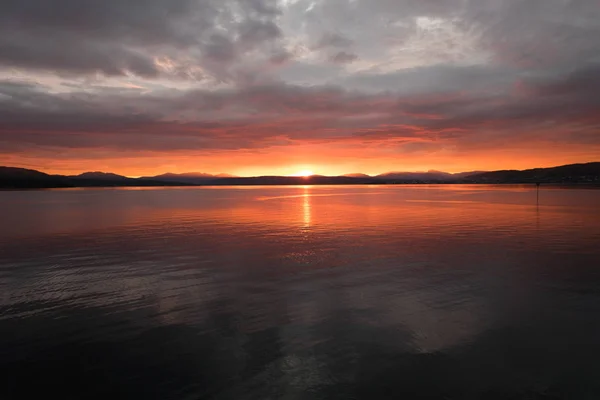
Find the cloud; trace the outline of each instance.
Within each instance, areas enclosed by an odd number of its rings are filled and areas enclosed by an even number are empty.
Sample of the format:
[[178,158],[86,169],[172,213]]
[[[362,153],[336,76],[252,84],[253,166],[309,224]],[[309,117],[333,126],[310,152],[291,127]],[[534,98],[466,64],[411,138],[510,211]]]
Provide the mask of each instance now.
[[446,1],[382,0],[130,0],[63,0],[51,3],[40,0],[6,0],[0,3],[0,151],[4,154],[28,154],[58,149],[60,154],[93,149],[132,154],[136,151],[214,151],[263,150],[275,147],[320,146],[331,151],[332,146],[379,146],[398,159],[422,152],[492,152],[500,148],[521,149],[545,145],[579,154],[598,147],[600,52],[600,7],[595,0],[450,0]]
[[221,2],[216,0],[136,0],[125,2],[114,0],[87,0],[83,1],[65,0],[51,3],[41,0],[8,0],[0,3],[0,66],[38,70],[48,70],[63,74],[102,74],[108,76],[124,76],[130,74],[151,78],[166,73],[156,61],[157,58],[167,58],[175,63],[191,56],[195,63],[215,73],[237,61],[242,54],[279,37],[280,31],[274,20],[279,12],[272,2],[255,0],[251,1],[241,0]]
[[341,51],[330,57],[330,60],[335,63],[339,63],[342,64],[346,63],[350,63],[354,61],[358,58],[357,55],[351,53],[343,52],[345,51]]
[[[545,80],[522,81],[519,91],[450,91],[411,93],[387,92],[369,93],[347,90],[338,86],[321,86],[305,87],[280,83],[216,91],[196,90],[153,93],[142,95],[135,91],[129,92],[48,94],[38,85],[4,81],[0,86],[0,114],[3,148],[11,151],[38,146],[77,148],[103,147],[118,150],[253,149],[285,143],[363,142],[384,140],[394,143],[445,141],[453,146],[488,145],[492,148],[500,142],[519,144],[526,136],[532,141],[541,132],[558,143],[599,143],[599,138],[587,133],[600,124],[600,120],[595,111],[600,104],[593,96],[600,82],[592,79],[597,71],[591,67]],[[567,129],[583,132],[577,137],[564,134]]]
[[353,41],[345,37],[335,33],[325,33],[320,39],[315,47],[317,49],[332,47],[337,48],[343,48],[351,46],[353,43]]

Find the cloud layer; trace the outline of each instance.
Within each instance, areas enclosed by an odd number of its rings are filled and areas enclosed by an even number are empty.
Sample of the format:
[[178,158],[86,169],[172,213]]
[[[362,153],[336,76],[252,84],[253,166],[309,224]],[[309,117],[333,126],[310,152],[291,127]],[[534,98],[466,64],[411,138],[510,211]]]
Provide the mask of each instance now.
[[372,172],[429,167],[456,170],[460,168],[523,167],[600,159],[599,109],[600,71],[600,3],[594,0],[449,0],[445,2],[416,0],[131,0],[62,0],[50,3],[42,0],[7,0],[0,3],[0,155],[12,162],[66,171],[102,159],[106,168],[120,168],[141,175],[160,158],[164,165],[183,170],[198,166],[210,172],[278,169],[285,165],[311,165],[313,169],[333,172],[332,161],[344,167]]

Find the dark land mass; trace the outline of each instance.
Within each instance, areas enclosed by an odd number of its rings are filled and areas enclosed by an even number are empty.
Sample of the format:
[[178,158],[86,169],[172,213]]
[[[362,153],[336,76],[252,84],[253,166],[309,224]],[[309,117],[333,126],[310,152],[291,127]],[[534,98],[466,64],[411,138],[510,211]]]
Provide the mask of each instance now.
[[4,167],[0,167],[0,188],[20,189],[39,188],[64,188],[87,187],[125,187],[156,186],[185,186],[190,184],[155,180],[145,180],[121,176],[116,174],[92,172],[74,176],[52,175],[47,174],[34,170],[20,168]]
[[338,185],[367,184],[381,184],[382,181],[374,177],[363,178],[361,177],[335,176],[326,176],[315,175],[308,177],[274,176],[249,177],[223,178],[213,181],[212,185],[305,185],[309,184],[314,185]]
[[600,162],[595,162],[591,163],[573,164],[549,168],[539,168],[520,171],[516,170],[505,170],[481,173],[466,177],[465,180],[477,183],[595,183],[600,184]]
[[454,174],[441,171],[430,170],[426,172],[391,172],[375,176],[376,178],[389,181],[426,181],[430,182],[432,181],[441,183],[450,182],[455,182],[458,180],[484,172],[482,171],[477,171],[457,173]]
[[229,178],[234,176],[224,174],[214,175],[203,173],[194,172],[190,173],[184,173],[180,174],[168,173],[156,176],[150,177],[144,177],[140,178],[141,180],[152,181],[158,181],[176,183],[184,183],[192,185],[205,185],[209,184],[213,181],[217,180],[221,178]]
[[520,171],[516,170],[507,170],[488,172],[469,172],[454,174],[438,171],[416,172],[392,172],[375,176],[356,174],[341,176],[323,176],[317,175],[306,177],[272,176],[250,177],[237,177],[199,173],[177,174],[165,174],[153,177],[131,178],[110,173],[98,172],[89,172],[74,176],[51,175],[29,169],[6,167],[0,167],[0,188],[17,189],[40,188],[99,187],[199,186],[250,185],[332,185],[421,184],[511,184],[528,183],[577,184],[600,184],[600,161],[591,163],[575,164],[549,168],[539,168]]

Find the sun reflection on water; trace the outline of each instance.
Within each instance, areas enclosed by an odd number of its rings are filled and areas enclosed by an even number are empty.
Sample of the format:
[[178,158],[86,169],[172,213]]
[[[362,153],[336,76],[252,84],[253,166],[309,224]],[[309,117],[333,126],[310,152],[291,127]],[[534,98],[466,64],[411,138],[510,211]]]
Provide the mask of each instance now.
[[303,199],[302,208],[304,228],[306,229],[310,228],[311,224],[312,217],[311,212],[311,199],[310,186],[303,186]]

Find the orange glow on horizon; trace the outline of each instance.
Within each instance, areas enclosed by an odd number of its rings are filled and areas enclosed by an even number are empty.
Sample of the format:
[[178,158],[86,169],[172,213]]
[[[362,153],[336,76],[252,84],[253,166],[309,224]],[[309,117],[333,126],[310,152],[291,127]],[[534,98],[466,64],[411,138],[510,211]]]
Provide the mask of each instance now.
[[471,171],[489,171],[507,169],[522,169],[552,167],[568,164],[598,161],[597,149],[592,146],[583,148],[564,146],[559,150],[554,146],[539,146],[534,153],[527,149],[509,149],[501,147],[490,150],[456,150],[434,153],[407,153],[399,155],[383,151],[381,147],[364,146],[358,149],[329,144],[276,147],[254,151],[213,152],[200,154],[193,152],[142,152],[134,155],[108,151],[96,153],[88,152],[81,157],[50,154],[11,154],[3,156],[0,165],[31,169],[50,174],[75,175],[90,171],[109,172],[131,177],[154,176],[166,173],[182,173],[197,172],[217,175],[224,173],[242,177],[271,175],[284,176],[308,176],[312,175],[337,176],[346,174],[363,173],[371,176],[394,171],[409,172],[435,170],[453,173]]
[[310,170],[301,170],[291,176],[302,177],[309,177],[315,174]]

